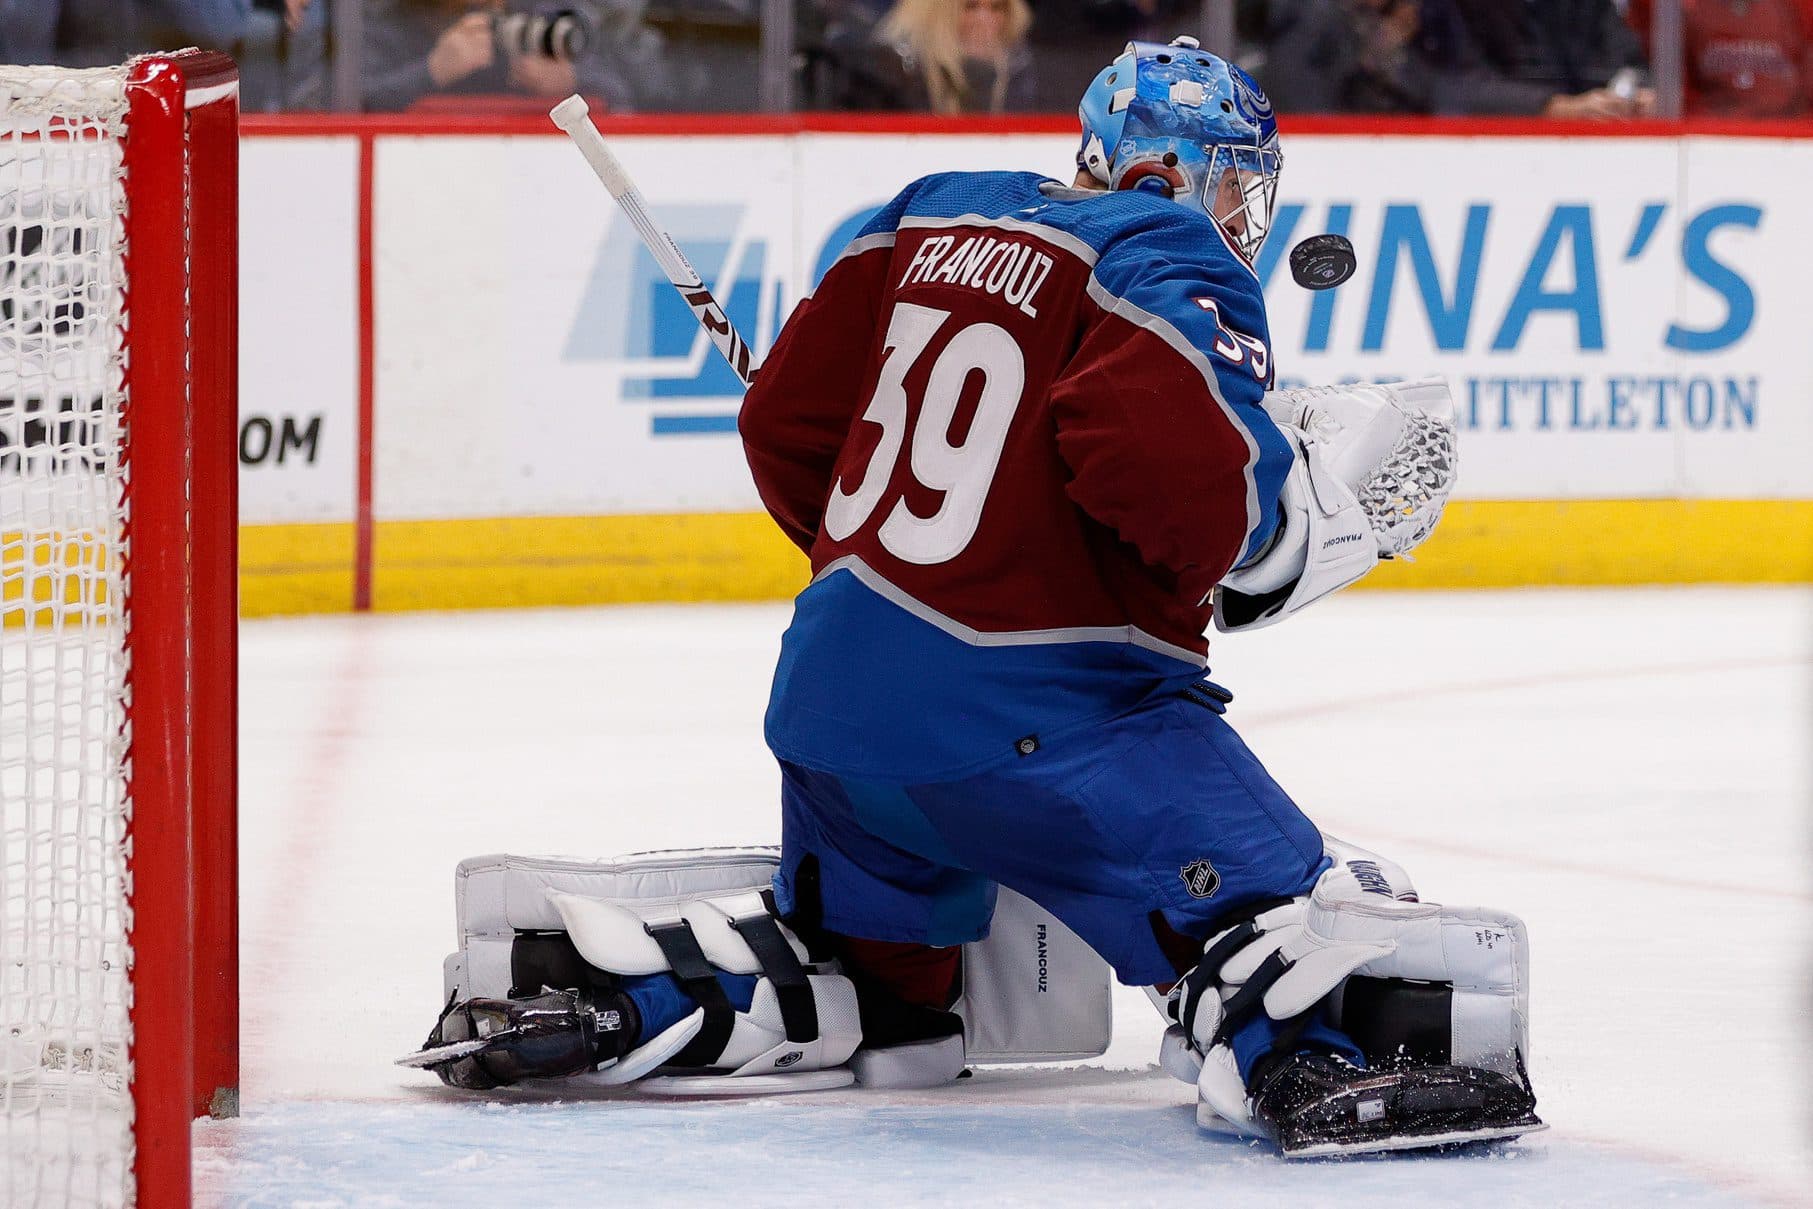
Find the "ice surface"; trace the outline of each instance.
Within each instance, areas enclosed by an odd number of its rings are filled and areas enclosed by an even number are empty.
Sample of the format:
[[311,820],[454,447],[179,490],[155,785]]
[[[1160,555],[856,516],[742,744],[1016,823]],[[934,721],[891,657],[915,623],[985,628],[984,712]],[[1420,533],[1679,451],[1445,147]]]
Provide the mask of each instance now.
[[1215,676],[1237,694],[1229,718],[1319,824],[1405,863],[1427,898],[1509,907],[1530,921],[1534,956],[1534,1080],[1552,1131],[1484,1155],[1285,1165],[1256,1148],[1197,1133],[1187,1088],[1153,1069],[1159,1021],[1136,990],[1118,994],[1115,1046],[1090,1069],[993,1070],[934,1093],[829,1092],[787,1101],[657,1104],[605,1097],[459,1096],[389,1061],[421,1041],[437,1009],[440,958],[452,947],[451,872],[458,858],[493,851],[606,855],[643,848],[774,841],[777,776],[759,734],[784,606],[694,606],[260,621],[243,628],[244,1118],[197,1128],[201,1204],[283,1205],[986,1203],[1465,1204],[1805,1204],[1813,1173],[1809,1096],[1809,739],[1813,593],[1800,589],[1642,589],[1351,595],[1324,603],[1282,627],[1215,641]]

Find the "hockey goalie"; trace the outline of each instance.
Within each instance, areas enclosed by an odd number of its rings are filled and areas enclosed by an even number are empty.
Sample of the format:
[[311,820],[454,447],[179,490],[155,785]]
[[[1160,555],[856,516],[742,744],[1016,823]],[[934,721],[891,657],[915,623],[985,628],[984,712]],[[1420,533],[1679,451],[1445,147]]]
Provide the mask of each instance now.
[[[1252,263],[1267,233],[1282,158],[1271,104],[1245,73],[1184,40],[1132,44],[1087,87],[1074,180],[1000,171],[944,173],[913,182],[869,221],[786,324],[744,401],[739,427],[753,478],[773,519],[812,562],[783,643],[764,730],[783,774],[779,854],[714,850],[604,863],[481,861],[462,866],[463,951],[449,965],[449,1001],[423,1051],[406,1060],[466,1089],[566,1076],[657,1091],[755,1093],[843,1085],[934,1087],[977,1062],[1082,1055],[1106,1045],[1106,968],[1150,993],[1168,1020],[1161,1065],[1195,1085],[1200,1125],[1267,1139],[1288,1157],[1439,1146],[1516,1136],[1542,1127],[1528,1079],[1528,939],[1509,913],[1424,903],[1396,863],[1325,837],[1241,741],[1227,718],[1232,694],[1206,678],[1209,628],[1231,633],[1281,622],[1428,538],[1455,480],[1453,408],[1442,381],[1276,392],[1264,300]],[[1036,922],[1036,945],[999,942],[1006,915]]]

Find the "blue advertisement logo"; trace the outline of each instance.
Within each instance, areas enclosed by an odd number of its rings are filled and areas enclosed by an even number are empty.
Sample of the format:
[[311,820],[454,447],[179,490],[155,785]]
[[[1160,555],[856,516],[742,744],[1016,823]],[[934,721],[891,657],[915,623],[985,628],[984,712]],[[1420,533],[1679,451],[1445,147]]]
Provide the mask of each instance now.
[[[651,408],[650,425],[653,436],[734,435],[743,387],[701,330],[692,313],[627,223],[612,223],[598,249],[583,296],[561,349],[564,362],[603,362],[619,367],[623,402]],[[665,205],[655,211],[759,359],[771,346],[793,302],[787,285],[788,265],[779,263],[767,240],[742,233],[747,208],[736,203]],[[867,206],[837,224],[814,256],[812,280],[815,284],[859,230],[880,208]]]
[[[1383,209],[1357,350],[1364,353],[1382,352],[1394,307],[1420,307],[1436,349],[1459,353],[1483,335],[1491,352],[1516,352],[1533,317],[1547,313],[1572,320],[1580,351],[1604,351],[1603,289],[1609,254],[1626,263],[1670,251],[1652,245],[1667,204],[1650,202],[1635,217],[1628,240],[1605,247],[1619,218],[1586,204],[1564,203],[1551,206],[1542,230],[1522,266],[1517,285],[1500,312],[1486,313],[1478,304],[1477,285],[1493,217],[1492,203],[1469,205],[1461,224],[1459,253],[1446,264],[1437,262],[1423,208],[1414,204],[1391,204]],[[1726,231],[1755,232],[1762,225],[1762,210],[1752,204],[1717,204],[1686,218],[1677,253],[1682,271],[1724,301],[1723,320],[1700,330],[1674,321],[1656,333],[1659,345],[1678,352],[1705,354],[1729,349],[1749,333],[1757,314],[1754,290],[1742,274],[1712,251],[1712,239]],[[1307,207],[1300,203],[1282,204],[1255,267],[1262,283],[1269,284],[1282,257],[1298,237],[1322,230],[1352,237],[1353,204],[1336,201],[1326,207],[1325,222],[1318,227],[1304,222]],[[1309,307],[1301,347],[1305,352],[1326,352],[1330,348],[1337,296],[1333,291],[1317,294]],[[1551,277],[1569,281],[1569,286],[1550,287]]]
[[[607,362],[621,366],[621,396],[626,403],[652,407],[651,430],[657,436],[734,434],[743,386],[710,343],[692,313],[627,223],[613,223],[598,250],[585,292],[562,349],[564,362]],[[735,204],[664,205],[656,212],[758,356],[771,345],[789,305],[785,280],[787,266],[775,263],[766,240],[754,237],[738,240],[746,208]]]

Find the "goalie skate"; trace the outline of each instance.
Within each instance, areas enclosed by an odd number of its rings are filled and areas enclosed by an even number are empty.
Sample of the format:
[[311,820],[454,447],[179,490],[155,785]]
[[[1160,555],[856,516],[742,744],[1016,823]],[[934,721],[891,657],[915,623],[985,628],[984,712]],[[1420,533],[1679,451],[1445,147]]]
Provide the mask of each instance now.
[[1288,1158],[1330,1157],[1385,1151],[1441,1148],[1512,1138],[1547,1127],[1533,1112],[1534,1098],[1527,1086],[1498,1073],[1471,1067],[1424,1066],[1382,1071],[1365,1070],[1321,1054],[1297,1054],[1263,1077],[1253,1097],[1254,1115]]

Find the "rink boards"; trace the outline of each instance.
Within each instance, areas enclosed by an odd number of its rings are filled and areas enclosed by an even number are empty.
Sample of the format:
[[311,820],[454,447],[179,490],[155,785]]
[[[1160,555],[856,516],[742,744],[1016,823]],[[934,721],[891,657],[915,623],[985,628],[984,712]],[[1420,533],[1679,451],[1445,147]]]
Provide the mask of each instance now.
[[[253,123],[243,151],[242,464],[246,612],[785,597],[803,581],[804,561],[763,519],[734,435],[738,388],[564,139],[533,121],[459,125],[401,120]],[[1813,143],[1787,132],[1553,136],[1555,127],[1436,124],[1408,134],[1342,124],[1338,131],[1288,131],[1276,230],[1261,259],[1281,384],[1448,374],[1464,423],[1460,491],[1442,528],[1415,564],[1383,567],[1368,584],[1407,586],[1813,580],[1813,367],[1798,299],[1813,274],[1813,248],[1788,221],[1813,187]],[[1015,128],[932,134],[901,122],[629,122],[614,141],[624,162],[759,354],[844,241],[903,183],[937,169],[1007,167],[1064,174],[1074,148],[1063,123],[1038,120]],[[1346,232],[1359,252],[1359,273],[1339,290],[1312,295],[1294,286],[1281,262],[1291,242],[1324,229]]]

